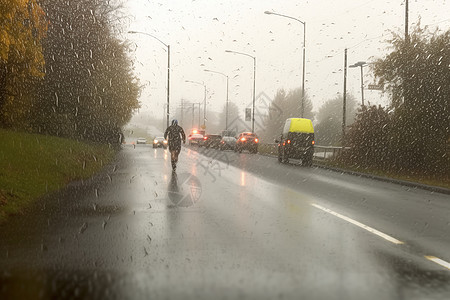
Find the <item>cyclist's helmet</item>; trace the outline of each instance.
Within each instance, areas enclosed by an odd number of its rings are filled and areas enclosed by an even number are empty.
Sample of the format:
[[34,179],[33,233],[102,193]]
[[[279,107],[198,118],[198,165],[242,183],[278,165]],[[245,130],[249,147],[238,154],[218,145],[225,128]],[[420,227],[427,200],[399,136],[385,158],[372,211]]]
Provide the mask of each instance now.
[[172,125],[178,125],[178,121],[175,119],[172,120]]

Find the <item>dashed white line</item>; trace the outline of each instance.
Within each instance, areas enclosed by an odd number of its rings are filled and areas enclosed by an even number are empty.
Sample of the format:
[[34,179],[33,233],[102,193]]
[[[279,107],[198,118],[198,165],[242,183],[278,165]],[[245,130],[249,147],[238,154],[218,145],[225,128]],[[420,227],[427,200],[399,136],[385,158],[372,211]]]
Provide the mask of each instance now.
[[444,267],[450,270],[450,263],[436,257],[432,256],[425,256],[425,258],[429,260],[435,262],[433,263],[439,264],[439,265]]
[[397,244],[404,244],[403,242],[394,238],[390,236],[371,227],[361,223],[346,216],[340,214],[327,208],[321,206],[317,204],[312,203],[311,205],[317,208],[337,217],[357,226],[366,230],[387,240],[392,243]]

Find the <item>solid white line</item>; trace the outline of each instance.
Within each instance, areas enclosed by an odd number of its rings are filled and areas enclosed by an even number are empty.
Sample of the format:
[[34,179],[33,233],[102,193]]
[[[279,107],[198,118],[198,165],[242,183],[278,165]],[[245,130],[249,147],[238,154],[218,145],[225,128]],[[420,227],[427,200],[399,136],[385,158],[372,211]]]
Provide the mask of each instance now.
[[450,270],[450,263],[436,257],[432,256],[425,256],[425,258],[436,263],[437,264],[438,264]]
[[366,230],[383,238],[395,244],[404,244],[403,242],[396,239],[388,235],[368,226],[338,213],[326,208],[319,205],[313,203],[311,205],[326,212],[342,219],[348,222]]

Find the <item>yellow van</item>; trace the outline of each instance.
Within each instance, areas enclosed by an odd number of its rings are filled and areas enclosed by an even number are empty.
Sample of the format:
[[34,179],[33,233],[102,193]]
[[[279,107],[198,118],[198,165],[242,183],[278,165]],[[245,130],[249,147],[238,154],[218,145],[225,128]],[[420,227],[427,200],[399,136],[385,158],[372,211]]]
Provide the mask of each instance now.
[[314,130],[312,122],[310,119],[300,118],[290,118],[286,120],[280,140],[275,140],[278,145],[278,162],[289,162],[289,158],[296,159],[302,159],[302,165],[310,166],[312,165],[314,150]]

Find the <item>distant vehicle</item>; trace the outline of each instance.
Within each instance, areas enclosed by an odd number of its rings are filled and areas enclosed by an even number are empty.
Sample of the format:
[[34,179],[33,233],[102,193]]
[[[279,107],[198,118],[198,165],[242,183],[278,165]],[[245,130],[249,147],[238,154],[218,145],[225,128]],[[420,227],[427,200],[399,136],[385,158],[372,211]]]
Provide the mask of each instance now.
[[243,132],[238,136],[235,147],[235,151],[240,153],[244,150],[247,150],[251,152],[249,153],[255,153],[255,155],[258,151],[258,146],[259,140],[256,134],[255,133],[247,132]]
[[221,135],[223,136],[221,137],[235,137],[237,133],[235,132],[237,131],[231,130],[223,130]]
[[275,140],[278,145],[278,162],[289,162],[289,158],[296,159],[302,159],[302,165],[311,166],[313,161],[314,147],[315,142],[314,139],[314,128],[310,119],[300,118],[290,118],[286,120],[280,140]]
[[136,142],[136,144],[147,144],[147,139],[145,138],[139,137]]
[[193,128],[192,130],[191,128],[190,135],[197,134],[201,134],[203,137],[205,134],[205,130],[201,129],[199,129]]
[[164,139],[164,137],[156,137],[153,141],[153,148],[156,148],[163,147],[165,150],[168,146],[168,144],[167,140]]
[[203,140],[203,135],[201,134],[191,134],[188,136],[189,144],[190,145],[199,145]]
[[208,134],[204,136],[201,146],[203,146],[206,148],[213,148],[218,149],[222,138],[220,135],[216,134]]
[[236,145],[236,138],[234,137],[226,136],[222,138],[219,145],[219,148],[221,151],[226,150],[234,150]]

